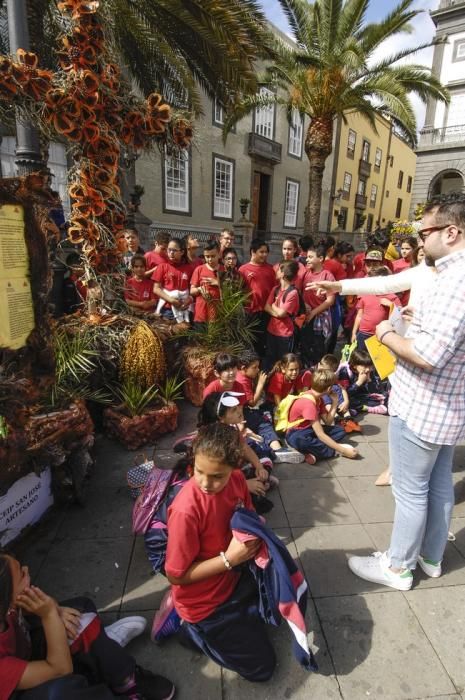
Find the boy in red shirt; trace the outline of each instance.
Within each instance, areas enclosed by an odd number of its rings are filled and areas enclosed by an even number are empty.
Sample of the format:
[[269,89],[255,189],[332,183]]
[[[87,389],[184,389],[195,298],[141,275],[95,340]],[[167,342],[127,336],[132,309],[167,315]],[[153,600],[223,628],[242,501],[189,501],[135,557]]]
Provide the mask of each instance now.
[[[365,340],[376,334],[376,326],[382,321],[388,319],[391,305],[401,306],[399,298],[394,294],[387,293],[379,295],[362,295],[356,305],[357,312],[352,330],[351,343],[357,341],[357,348],[360,350],[365,350]],[[386,276],[390,274],[389,268],[383,266],[370,269],[368,276]]]
[[157,266],[168,261],[167,254],[167,249],[170,237],[168,233],[164,231],[158,231],[154,240],[154,249],[145,253],[145,257],[147,265],[146,277],[152,278]]
[[216,319],[217,305],[221,297],[221,291],[219,278],[220,264],[220,251],[218,243],[213,240],[208,242],[204,250],[204,255],[205,263],[195,268],[191,280],[190,294],[195,299],[194,322],[194,327],[198,330],[204,328],[207,323]]
[[182,619],[181,634],[213,660],[252,682],[265,681],[272,676],[276,663],[275,654],[266,634],[266,628],[257,618],[257,593],[256,584],[246,569],[238,570],[238,566],[254,558],[262,543],[257,539],[242,543],[233,537],[230,526],[230,520],[237,507],[253,508],[244,476],[239,468],[242,460],[242,447],[239,432],[230,426],[216,423],[201,428],[194,444],[194,474],[174,500],[168,511],[168,540],[165,572],[171,584],[175,607]]
[[265,310],[271,317],[267,326],[266,341],[265,371],[269,371],[285,354],[293,351],[294,339],[294,318],[298,315],[300,303],[299,293],[293,284],[298,272],[298,264],[296,260],[280,262],[275,273],[280,286],[274,288],[270,293],[265,306]]
[[146,269],[146,260],[143,255],[135,254],[131,260],[132,276],[126,280],[124,295],[126,303],[138,314],[154,311],[157,299],[153,289],[153,282],[145,277]]
[[334,277],[331,272],[323,268],[325,249],[324,245],[320,244],[310,247],[307,253],[307,272],[304,278],[303,286],[304,290],[303,297],[307,310],[306,321],[301,330],[301,338],[302,358],[306,366],[312,366],[318,363],[321,358],[325,353],[325,344],[332,331],[332,325],[331,310],[335,302],[335,295],[318,296],[315,291],[309,288],[311,284],[324,280],[334,281]]
[[192,300],[189,294],[189,285],[193,270],[191,264],[184,262],[184,249],[183,242],[176,238],[171,238],[167,249],[169,261],[158,265],[153,275],[155,294],[166,303],[159,309],[161,315],[171,320],[175,319],[178,323],[189,320],[188,315],[188,310]]
[[[336,383],[336,377],[334,373],[328,370],[318,369],[314,373],[312,379],[312,389],[299,396],[292,404],[289,410],[288,419],[289,427],[286,433],[286,439],[289,445],[305,455],[305,461],[310,464],[314,464],[317,459],[326,459],[334,457],[337,453],[349,458],[355,458],[358,454],[354,447],[347,444],[338,444],[344,439],[346,434],[343,427],[333,424],[337,410],[338,396],[331,391],[332,385]],[[329,412],[322,401],[323,394],[328,394],[332,402]]]
[[251,261],[241,266],[239,270],[250,293],[246,309],[247,313],[255,320],[256,324],[254,328],[255,339],[254,346],[260,357],[264,357],[265,353],[266,328],[268,320],[265,310],[265,306],[271,291],[276,285],[276,276],[273,267],[266,262],[269,252],[269,247],[267,243],[257,237],[251,241],[250,248]]

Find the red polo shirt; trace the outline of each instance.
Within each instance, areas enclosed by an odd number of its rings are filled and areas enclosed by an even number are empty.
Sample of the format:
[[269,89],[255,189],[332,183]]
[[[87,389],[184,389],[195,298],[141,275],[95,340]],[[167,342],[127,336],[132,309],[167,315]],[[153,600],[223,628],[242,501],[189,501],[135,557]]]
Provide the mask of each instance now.
[[247,310],[251,313],[263,311],[266,303],[271,291],[276,285],[276,276],[273,267],[267,263],[261,265],[249,262],[243,265],[239,268],[239,272],[243,278],[250,292],[249,300],[247,306]]

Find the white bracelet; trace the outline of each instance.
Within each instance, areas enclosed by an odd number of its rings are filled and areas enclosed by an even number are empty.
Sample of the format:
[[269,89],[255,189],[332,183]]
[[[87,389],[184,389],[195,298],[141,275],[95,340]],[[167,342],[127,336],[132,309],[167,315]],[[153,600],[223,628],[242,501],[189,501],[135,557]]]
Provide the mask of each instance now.
[[226,569],[231,570],[233,568],[224,551],[220,551],[220,556],[223,562]]

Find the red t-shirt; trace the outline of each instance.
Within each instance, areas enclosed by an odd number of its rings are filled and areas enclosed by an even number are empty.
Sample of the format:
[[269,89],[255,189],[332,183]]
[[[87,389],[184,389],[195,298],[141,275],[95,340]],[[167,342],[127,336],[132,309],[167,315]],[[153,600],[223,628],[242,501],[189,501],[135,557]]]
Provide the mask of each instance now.
[[[152,250],[147,252],[144,256],[146,260],[147,270],[151,270],[152,268],[156,268],[159,264],[168,263],[168,258]],[[152,274],[152,280],[153,278],[153,273]]]
[[263,311],[271,291],[276,285],[276,276],[273,267],[267,263],[261,265],[249,262],[243,265],[239,268],[239,272],[243,278],[250,292],[250,296],[247,306],[247,310],[252,313]]
[[[301,262],[296,259],[295,261],[298,263],[298,270],[296,278],[293,280],[292,284],[300,291],[302,291],[302,287],[303,279],[307,270],[307,268]],[[280,263],[276,263],[273,267],[275,275],[279,268]]]
[[[251,499],[244,476],[240,470],[234,470],[224,489],[219,494],[205,494],[198,486],[194,477],[190,479],[176,497],[168,511],[168,528],[169,534],[165,567],[167,575],[181,578],[195,561],[204,561],[218,556],[221,551],[226,551],[232,537],[230,522],[232,515],[239,505],[253,510]],[[176,609],[182,619],[192,623],[199,622],[208,616],[220,605],[230,597],[240,577],[240,572],[224,570],[224,572],[189,585],[172,585],[172,592]]]
[[326,300],[326,295],[322,296],[317,295],[316,291],[310,290],[305,290],[305,285],[312,282],[327,281],[334,281],[335,279],[332,273],[324,269],[319,272],[314,272],[308,269],[303,281],[303,298],[306,305],[313,309],[321,305]]
[[254,384],[254,380],[245,375],[242,371],[238,370],[236,377],[236,381],[241,387],[240,391],[242,391],[245,397],[244,404],[250,403],[253,400],[255,392]]
[[190,261],[190,263],[194,270],[195,269],[200,266],[204,264],[204,260],[202,258],[198,257],[197,257]]
[[[203,400],[210,394],[216,392],[224,392],[228,390],[223,387],[220,379],[215,379],[206,386],[203,392]],[[228,391],[241,393],[245,393],[241,383],[240,385],[236,378],[233,383],[233,388]],[[238,396],[239,403],[243,406],[246,402],[246,396]]]
[[7,629],[0,634],[0,700],[8,700],[16,689],[23,675],[31,656],[31,651],[29,635],[22,615],[14,611],[7,615]]
[[323,401],[315,398],[315,401],[307,398],[298,398],[293,402],[289,411],[289,423],[304,417],[305,420],[297,426],[295,426],[295,429],[303,429],[311,426],[313,422],[319,420],[320,415],[325,412],[325,407]]
[[150,279],[139,280],[134,277],[130,277],[126,281],[124,296],[127,301],[138,301],[136,302],[154,300],[154,305],[157,298],[153,291],[153,281]]
[[305,370],[298,375],[294,382],[287,380],[282,372],[275,372],[270,379],[267,388],[267,398],[274,403],[274,396],[278,395],[281,400],[290,394],[299,394],[305,389],[307,390],[311,388],[312,382],[312,374],[309,370]]
[[359,328],[360,332],[372,335],[376,333],[376,326],[382,321],[388,319],[389,313],[389,308],[380,303],[380,298],[385,298],[393,302],[396,306],[400,306],[400,302],[396,294],[389,294],[371,295],[367,295],[361,296],[356,306],[357,310],[363,309],[363,313]]
[[[179,290],[180,291],[188,291],[193,269],[191,263],[181,263],[177,265],[168,262],[164,262],[159,264],[152,276],[152,280],[160,285],[162,289],[169,291]],[[170,304],[166,302],[166,308],[170,308]]]
[[411,267],[411,262],[402,258],[399,259],[392,262],[393,270],[395,273],[400,272],[406,269]]
[[194,269],[191,280],[191,285],[196,287],[205,286],[211,298],[208,302],[201,294],[195,297],[195,303],[194,322],[202,322],[213,321],[216,317],[216,303],[220,298],[220,287],[215,285],[211,285],[207,282],[202,282],[203,279],[214,279],[218,280],[219,276],[219,270],[213,270],[205,264],[201,264]]
[[342,264],[336,259],[332,258],[333,259],[326,259],[323,264],[323,269],[324,269],[332,273],[336,282],[347,278],[347,274],[346,270]]
[[267,328],[267,332],[278,337],[289,337],[293,335],[294,331],[294,326],[292,317],[297,315],[299,308],[299,297],[296,289],[286,290],[280,289],[275,297],[275,289],[273,289],[268,296],[267,302],[270,306],[274,303],[280,310],[286,311],[286,316],[279,318],[271,316]]

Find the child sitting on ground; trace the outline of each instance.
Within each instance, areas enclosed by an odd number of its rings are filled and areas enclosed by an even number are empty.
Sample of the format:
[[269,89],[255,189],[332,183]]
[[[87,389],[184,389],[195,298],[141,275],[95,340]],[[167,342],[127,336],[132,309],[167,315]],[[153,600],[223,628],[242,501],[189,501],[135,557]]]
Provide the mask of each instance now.
[[144,255],[136,254],[131,259],[130,263],[132,275],[125,280],[125,286],[124,295],[126,303],[137,313],[147,313],[155,310],[156,300],[157,298],[153,290],[153,282],[146,278],[146,261]]
[[[339,382],[335,382],[330,390],[338,396],[337,409],[335,419],[344,429],[346,433],[357,432],[362,432],[360,425],[351,418],[349,407],[349,397],[347,391]],[[322,357],[318,365],[318,369],[326,369],[332,372],[336,375],[339,365],[339,361],[335,355],[328,354]],[[329,413],[331,409],[332,403],[330,395],[323,395],[323,401]]]
[[[286,440],[294,448],[305,455],[305,461],[309,464],[314,464],[319,459],[326,459],[334,457],[337,453],[349,458],[357,457],[357,450],[348,444],[339,444],[345,437],[345,431],[340,425],[334,425],[334,419],[337,410],[338,398],[337,394],[332,392],[332,387],[336,381],[336,375],[329,370],[317,369],[314,373],[312,379],[312,388],[295,399],[288,410]],[[327,393],[331,399],[331,406],[328,412],[321,398]]]
[[386,415],[388,411],[387,406],[387,391],[385,383],[382,383],[375,371],[368,351],[356,349],[351,354],[348,362],[340,365],[337,375],[340,383],[347,391],[349,398],[349,409],[352,415],[362,412]]
[[[142,669],[117,641],[119,621],[105,629],[91,599],[81,597],[68,602],[69,607],[62,607],[40,589],[31,585],[28,569],[11,556],[0,553],[0,699],[7,700],[12,697],[33,700],[82,700],[89,698],[104,700],[119,697],[135,700],[169,700],[174,697],[175,687],[169,680]],[[144,630],[145,625],[134,633],[121,640],[123,644]],[[29,621],[24,615],[34,616]]]
[[310,370],[302,370],[300,360],[297,355],[290,353],[286,353],[275,365],[269,376],[269,380],[266,390],[267,400],[272,406],[276,406],[289,394],[299,394],[310,389],[312,384],[312,374]]
[[186,644],[193,645],[222,666],[236,672],[249,681],[262,682],[270,679],[276,666],[275,652],[268,639],[265,627],[258,618],[258,598],[257,587],[248,570],[236,568],[255,557],[262,545],[261,539],[254,539],[241,543],[232,536],[230,521],[239,504],[251,510],[252,503],[245,479],[239,468],[242,460],[243,449],[238,431],[227,425],[216,423],[201,428],[194,444],[194,474],[170,507],[168,518],[169,536],[166,563],[167,576],[172,585],[172,593],[176,609],[183,621],[180,632]]
[[286,447],[282,447],[273,426],[271,414],[260,406],[264,387],[266,382],[267,376],[264,372],[260,372],[260,362],[258,354],[252,351],[245,351],[239,359],[240,370],[237,374],[237,382],[245,396],[244,413],[247,427],[262,438],[266,446],[270,447],[273,452],[273,459],[278,462],[291,463],[299,463],[303,460],[303,456]]
[[[365,340],[376,334],[376,326],[382,321],[388,319],[391,305],[401,306],[400,301],[396,294],[386,293],[377,295],[372,294],[368,295],[362,295],[359,299],[356,305],[357,312],[355,318],[352,330],[351,342],[357,342],[357,349],[365,351]],[[385,266],[371,268],[368,272],[368,277],[387,276],[390,274],[390,270]]]
[[241,404],[245,404],[246,400],[242,386],[236,378],[239,363],[239,359],[227,353],[219,353],[214,360],[213,366],[216,379],[209,383],[205,388],[203,392],[203,400],[210,394],[214,392],[233,391],[241,394],[240,399]]
[[299,293],[293,283],[296,279],[299,267],[296,260],[280,262],[275,274],[279,285],[270,292],[265,308],[270,317],[267,328],[266,339],[265,369],[269,371],[280,358],[294,349],[294,318],[299,314],[300,300]]

